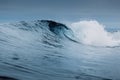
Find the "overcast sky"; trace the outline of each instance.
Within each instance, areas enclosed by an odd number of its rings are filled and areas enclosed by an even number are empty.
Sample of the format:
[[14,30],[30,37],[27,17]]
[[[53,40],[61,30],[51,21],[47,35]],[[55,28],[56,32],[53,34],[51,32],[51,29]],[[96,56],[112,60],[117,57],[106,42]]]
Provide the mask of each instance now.
[[28,20],[45,19],[50,19],[60,21],[71,21],[86,20],[93,19],[97,20],[102,23],[109,26],[120,26],[120,0],[0,0],[0,22],[11,22],[24,20]]

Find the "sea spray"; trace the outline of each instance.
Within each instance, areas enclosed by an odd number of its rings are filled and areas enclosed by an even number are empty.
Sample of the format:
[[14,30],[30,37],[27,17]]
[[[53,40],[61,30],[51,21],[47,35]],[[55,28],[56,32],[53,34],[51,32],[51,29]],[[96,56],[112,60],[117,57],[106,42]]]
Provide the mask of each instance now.
[[112,33],[108,32],[104,29],[105,27],[105,26],[94,20],[87,21],[85,20],[83,21],[76,22],[71,24],[71,27],[74,33],[79,40],[81,42],[88,45],[99,46],[108,46],[112,47],[115,46],[119,46],[120,44],[120,39],[116,39]]

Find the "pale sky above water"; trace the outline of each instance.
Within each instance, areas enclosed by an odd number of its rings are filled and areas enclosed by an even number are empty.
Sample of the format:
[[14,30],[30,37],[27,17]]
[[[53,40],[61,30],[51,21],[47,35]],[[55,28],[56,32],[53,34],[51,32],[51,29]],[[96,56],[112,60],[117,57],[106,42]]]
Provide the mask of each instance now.
[[0,23],[5,22],[11,22],[25,20],[29,20],[46,19],[50,19],[58,21],[73,21],[86,20],[90,20],[90,19],[99,21],[99,22],[108,26],[120,26],[120,0],[0,0]]

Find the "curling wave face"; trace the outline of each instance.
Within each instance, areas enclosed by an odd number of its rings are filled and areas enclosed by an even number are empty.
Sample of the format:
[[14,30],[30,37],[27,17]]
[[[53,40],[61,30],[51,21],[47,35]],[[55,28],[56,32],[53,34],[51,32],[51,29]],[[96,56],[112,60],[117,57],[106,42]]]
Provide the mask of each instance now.
[[20,44],[18,44],[24,42],[25,44],[29,43],[33,43],[34,45],[34,42],[41,42],[46,44],[50,44],[52,46],[56,46],[53,44],[58,44],[61,39],[68,39],[74,41],[72,38],[73,38],[73,35],[71,29],[66,26],[63,24],[48,20],[38,20],[34,21],[28,22],[23,21],[16,23],[12,24],[12,23],[5,24],[1,24],[0,26],[0,30],[1,40],[2,42],[6,42],[7,41],[9,43],[15,44],[16,47],[17,43],[20,47]]

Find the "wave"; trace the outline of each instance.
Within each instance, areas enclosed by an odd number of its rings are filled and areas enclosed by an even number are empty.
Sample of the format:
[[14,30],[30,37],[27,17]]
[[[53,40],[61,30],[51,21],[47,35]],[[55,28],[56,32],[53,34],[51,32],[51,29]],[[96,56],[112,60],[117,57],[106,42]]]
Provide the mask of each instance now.
[[25,44],[35,44],[33,43],[38,42],[38,44],[44,44],[50,46],[56,47],[60,47],[60,45],[63,45],[59,43],[64,40],[61,39],[73,41],[75,41],[73,34],[71,29],[65,25],[51,20],[37,20],[35,21],[29,21],[31,22],[22,21],[14,23],[1,24],[0,27],[0,42],[3,43],[11,44],[15,46],[20,46],[20,43]]
[[118,32],[112,32],[112,33],[107,31],[106,29],[105,31],[105,26],[94,20],[89,20],[91,21],[83,21],[75,22],[71,24],[71,27],[75,35],[78,39],[79,41],[85,44],[95,46],[106,46],[104,47],[108,46],[111,47],[120,46],[120,36],[118,39],[118,37],[120,34],[119,30]]
[[[87,80],[91,79],[92,80],[111,80],[109,76],[111,76],[111,74],[115,74],[114,71],[104,76],[104,74],[108,73],[112,69],[110,68],[106,68],[109,64],[112,68],[113,63],[117,65],[115,69],[120,66],[115,62],[111,62],[114,58],[110,56],[117,56],[119,55],[110,55],[109,59],[107,55],[101,56],[104,55],[99,53],[106,53],[113,52],[114,48],[111,48],[110,52],[108,49],[104,48],[99,48],[100,50],[96,48],[84,45],[83,44],[99,46],[115,46],[120,43],[119,42],[120,38],[118,37],[120,33],[120,32],[111,33],[106,31],[102,25],[101,25],[96,21],[82,21],[74,23],[73,22],[71,26],[65,26],[67,25],[61,23],[49,20],[37,20],[33,21],[22,21],[14,23],[10,23],[0,24],[0,75],[0,79],[17,80],[40,80],[38,79],[44,80],[48,79],[55,80],[73,80],[78,79]],[[117,76],[119,79],[119,75],[113,75],[113,78]],[[119,53],[119,48],[117,52],[115,48],[115,53]],[[119,61],[119,58],[116,58],[116,61]],[[101,59],[99,58],[102,58],[102,62],[101,64]],[[100,71],[101,75],[98,75]],[[107,41],[112,41],[108,43],[107,42]],[[108,45],[108,44],[112,44],[113,45]],[[116,45],[115,43],[114,41],[116,41]],[[97,39],[100,38],[101,40]],[[8,74],[11,73],[12,71],[12,74]],[[84,43],[82,44],[79,43]],[[101,67],[102,64],[102,69]]]
[[50,46],[54,46],[54,47],[62,45],[60,42],[63,41],[67,40],[79,43],[82,43],[88,45],[96,46],[113,47],[120,46],[120,36],[119,38],[120,33],[119,31],[117,32],[107,32],[109,31],[105,30],[105,26],[94,20],[86,21],[81,21],[72,23],[70,26],[67,26],[64,24],[50,20],[37,20],[35,21],[29,21],[31,22],[22,21],[14,23],[2,24],[0,26],[0,42],[5,42],[14,44],[15,46],[19,43],[24,42],[25,44],[28,43],[34,43],[35,41],[38,42],[49,45]]

